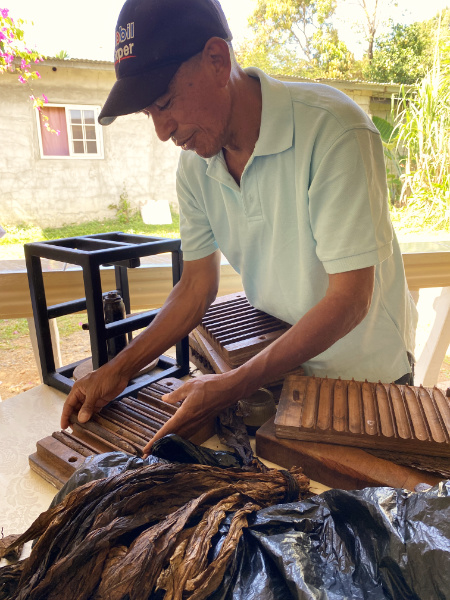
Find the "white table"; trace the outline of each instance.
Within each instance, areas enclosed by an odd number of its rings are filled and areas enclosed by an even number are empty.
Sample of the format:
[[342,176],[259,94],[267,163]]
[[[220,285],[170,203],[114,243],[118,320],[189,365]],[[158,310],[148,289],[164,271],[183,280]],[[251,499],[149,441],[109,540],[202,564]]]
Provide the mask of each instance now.
[[[60,418],[62,408],[66,395],[53,388],[43,384],[0,403],[0,528],[5,536],[10,534],[23,533],[40,514],[47,509],[57,491],[54,487],[29,468],[28,456],[36,451],[36,442],[60,429]],[[210,448],[224,450],[217,437],[213,436],[204,445]],[[329,488],[318,483],[312,482],[312,491],[317,494]],[[264,461],[270,468],[278,465]]]

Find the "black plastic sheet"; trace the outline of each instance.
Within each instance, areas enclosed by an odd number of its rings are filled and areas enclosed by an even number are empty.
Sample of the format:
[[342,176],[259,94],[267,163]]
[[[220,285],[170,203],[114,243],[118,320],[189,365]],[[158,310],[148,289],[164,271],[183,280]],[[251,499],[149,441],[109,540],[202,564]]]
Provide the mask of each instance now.
[[450,482],[446,481],[425,492],[414,493],[390,488],[369,488],[359,491],[330,490],[303,502],[271,507],[257,512],[245,531],[238,549],[241,558],[235,562],[236,570],[211,598],[255,599],[276,600],[289,598],[323,600],[354,599],[429,600],[450,598]]
[[[258,511],[249,520],[249,524],[240,540],[232,563],[218,589],[210,596],[211,600],[372,600],[450,600],[450,480],[422,493],[390,488],[368,488],[358,491],[330,490],[308,500],[275,506]],[[55,498],[53,505],[72,489],[88,481],[162,460],[152,456],[145,460],[117,452],[111,452],[90,459],[78,470]],[[181,441],[180,452],[184,461],[207,463],[208,457],[215,466],[233,462],[231,453],[198,452],[192,444]],[[177,435],[160,444],[161,456],[176,458]],[[210,556],[216,555],[227,532],[227,520],[213,540]]]

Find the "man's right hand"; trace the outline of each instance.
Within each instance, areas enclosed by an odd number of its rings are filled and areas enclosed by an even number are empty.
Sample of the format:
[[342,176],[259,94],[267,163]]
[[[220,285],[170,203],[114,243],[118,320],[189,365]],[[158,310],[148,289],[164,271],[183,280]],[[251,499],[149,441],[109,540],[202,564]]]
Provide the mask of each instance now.
[[108,363],[106,365],[75,382],[64,404],[61,419],[61,428],[66,429],[69,425],[69,419],[72,414],[78,412],[78,420],[83,423],[89,420],[94,412],[98,412],[109,402],[122,392],[128,382],[127,378],[124,378],[117,369],[111,369]]

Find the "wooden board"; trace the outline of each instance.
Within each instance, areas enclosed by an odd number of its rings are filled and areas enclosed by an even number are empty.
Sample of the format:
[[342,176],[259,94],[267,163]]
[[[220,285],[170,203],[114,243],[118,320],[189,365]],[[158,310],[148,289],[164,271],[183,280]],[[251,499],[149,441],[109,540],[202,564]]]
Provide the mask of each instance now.
[[196,329],[191,332],[198,345],[200,353],[204,356],[216,374],[226,373],[232,370],[232,368],[222,357],[201,333],[201,332]]
[[244,293],[240,292],[218,298],[211,305],[198,328],[203,337],[207,340],[225,361],[229,365],[233,368],[239,366],[255,355],[283,334],[291,326],[286,323],[251,306]]
[[305,474],[312,479],[330,487],[348,490],[359,489],[376,486],[388,486],[413,490],[420,482],[435,486],[441,479],[418,470],[396,464],[376,457],[359,448],[278,438],[275,433],[274,419],[271,419],[256,432],[256,452],[259,457],[268,460],[286,468],[297,466],[302,467]]
[[450,402],[440,390],[391,384],[349,381],[312,377],[290,376],[285,380],[275,420],[275,430],[278,437],[283,438],[322,442],[366,448],[370,448],[425,455],[450,457]]
[[[174,378],[166,378],[148,386],[138,392],[137,398],[125,398],[111,402],[84,424],[80,424],[75,416],[71,422],[72,433],[57,432],[37,442],[37,451],[29,456],[30,468],[59,490],[76,469],[82,465],[88,456],[114,451],[119,451],[142,457],[143,448],[153,436],[171,417],[180,405],[171,405],[161,401],[161,396],[181,386],[184,382]],[[212,419],[189,439],[194,443],[201,444],[214,434],[214,419]]]

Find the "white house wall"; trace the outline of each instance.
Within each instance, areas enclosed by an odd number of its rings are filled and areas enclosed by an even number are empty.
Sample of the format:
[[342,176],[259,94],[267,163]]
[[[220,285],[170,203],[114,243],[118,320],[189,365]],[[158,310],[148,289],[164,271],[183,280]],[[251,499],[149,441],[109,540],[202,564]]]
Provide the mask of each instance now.
[[[111,217],[115,214],[107,205],[118,203],[125,185],[131,205],[137,208],[149,199],[167,199],[171,204],[176,203],[175,174],[179,151],[173,144],[163,144],[157,139],[151,122],[143,114],[121,117],[108,127],[103,127],[104,159],[56,158],[41,158],[40,154],[37,124],[27,86],[17,81],[17,74],[0,76],[0,224],[34,224],[44,227]],[[38,66],[42,79],[32,81],[33,90],[37,95],[45,93],[50,104],[103,105],[115,78],[112,66],[90,64],[75,69],[70,60],[66,68],[62,61],[54,61],[55,71],[49,66]]]
[[[118,203],[125,186],[131,205],[137,208],[148,200],[165,200],[176,206],[175,175],[179,151],[171,142],[161,143],[154,133],[152,122],[143,115],[121,117],[108,127],[103,127],[104,158],[96,159],[64,158],[41,158],[39,146],[38,125],[29,96],[31,92],[26,86],[18,82],[17,75],[8,74],[0,76],[0,224],[32,224],[44,227],[111,217],[115,213],[107,207]],[[51,60],[37,66],[42,78],[32,82],[34,92],[38,95],[45,93],[50,104],[64,104],[102,106],[115,80],[113,63],[79,60]],[[327,80],[328,84],[340,89],[350,96],[368,113],[386,117],[390,108],[390,96],[399,86]],[[281,79],[302,81],[302,78],[286,78]]]

